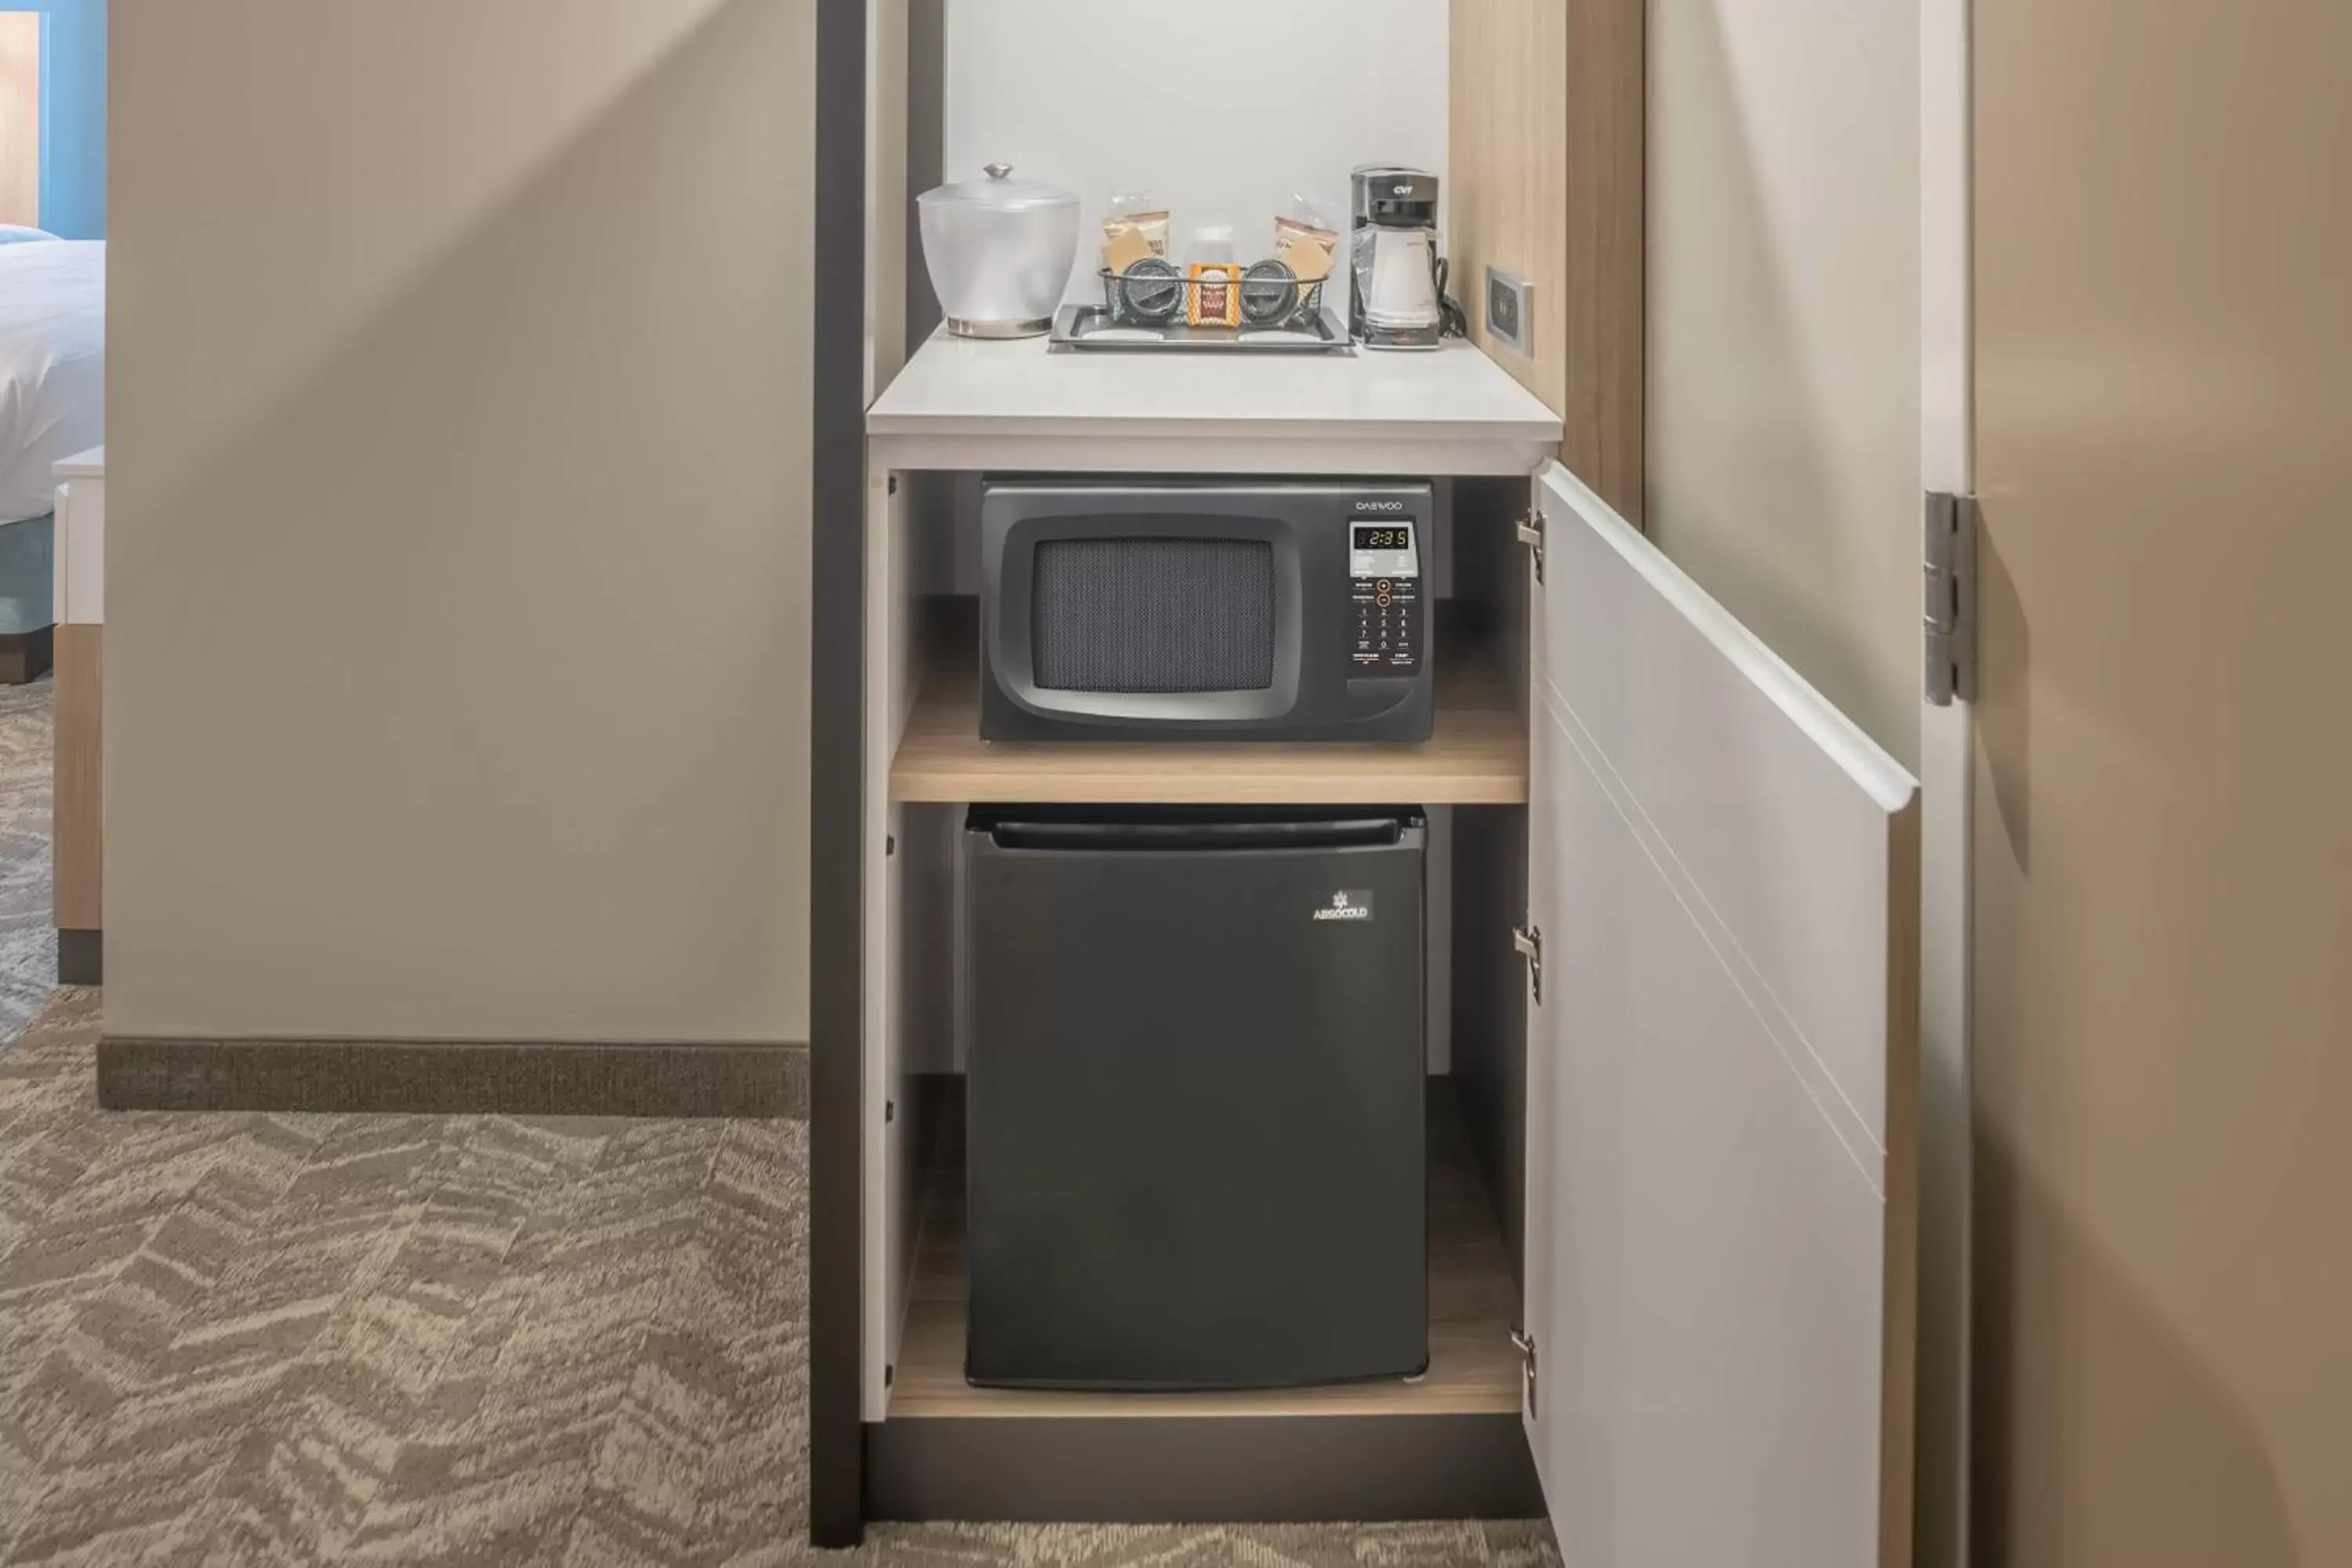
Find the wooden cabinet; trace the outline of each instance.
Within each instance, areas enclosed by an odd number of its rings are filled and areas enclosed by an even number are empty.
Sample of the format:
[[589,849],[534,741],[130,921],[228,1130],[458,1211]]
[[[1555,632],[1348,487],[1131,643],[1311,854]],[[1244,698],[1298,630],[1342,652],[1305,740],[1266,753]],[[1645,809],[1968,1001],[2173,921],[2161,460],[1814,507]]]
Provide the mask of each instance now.
[[[1908,1562],[1917,859],[1915,784],[1638,533],[1641,458],[1641,14],[1633,0],[1569,0],[1564,24],[1540,5],[1455,3],[1454,225],[1463,268],[1492,262],[1537,283],[1538,321],[1528,363],[1474,350],[1250,365],[1048,356],[1042,346],[929,341],[864,416],[863,468],[853,474],[846,421],[820,449],[812,1517],[820,1542],[846,1544],[867,1518],[1294,1521],[1549,1515],[1581,1568],[1714,1562],[1789,1568]],[[1431,1371],[1418,1381],[1229,1395],[1045,1394],[970,1388],[961,1378],[964,1270],[958,1148],[959,825],[972,801],[1419,804],[1445,849],[1433,868],[1432,1017]],[[959,538],[979,472],[1403,476],[1439,483],[1443,612],[1470,634],[1438,643],[1438,732],[1425,746],[1005,746],[978,742]],[[819,372],[855,381],[851,338],[821,341]],[[1479,335],[1478,278],[1455,272]]]
[[[967,475],[875,463],[867,488],[864,755],[858,1342],[863,1509],[870,1518],[1176,1520],[1552,1515],[1587,1562],[1729,1561],[1801,1565],[1897,1560],[1907,1548],[1916,843],[1913,781],[1559,463],[1515,479],[1507,446],[1441,486],[1442,613],[1475,634],[1442,642],[1439,731],[1419,747],[986,745],[976,738],[970,604],[957,572],[974,489]],[[970,1388],[961,1379],[963,1267],[958,1094],[961,811],[977,801],[1339,802],[1380,799],[1429,806],[1449,840],[1430,963],[1447,1055],[1432,1081],[1432,1367],[1420,1381],[1219,1395],[1042,1394]],[[1155,428],[1136,436],[1170,466],[1274,458]],[[892,459],[923,462],[923,431],[901,425]],[[1351,453],[1364,473],[1391,471],[1375,438]]]

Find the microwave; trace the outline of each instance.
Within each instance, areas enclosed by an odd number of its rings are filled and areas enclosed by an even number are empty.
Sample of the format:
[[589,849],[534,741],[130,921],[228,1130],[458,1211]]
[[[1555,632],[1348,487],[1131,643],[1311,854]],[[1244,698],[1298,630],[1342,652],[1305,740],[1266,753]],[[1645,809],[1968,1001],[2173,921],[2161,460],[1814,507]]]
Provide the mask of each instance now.
[[1425,573],[1435,503],[1430,484],[1397,483],[1002,479],[984,482],[981,511],[981,738],[994,741],[1099,740],[1426,741],[1432,733],[1433,618]]

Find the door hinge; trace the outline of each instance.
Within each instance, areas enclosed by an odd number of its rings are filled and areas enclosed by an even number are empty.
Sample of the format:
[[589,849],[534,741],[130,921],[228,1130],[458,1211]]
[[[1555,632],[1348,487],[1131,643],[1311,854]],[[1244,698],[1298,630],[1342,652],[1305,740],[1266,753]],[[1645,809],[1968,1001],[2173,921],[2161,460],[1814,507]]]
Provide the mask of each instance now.
[[1977,696],[1978,589],[1977,575],[1978,504],[1974,497],[1931,491],[1925,497],[1923,568],[1925,700],[1933,706],[1948,706],[1955,699],[1973,703]]
[[1510,1336],[1511,1343],[1519,1353],[1522,1363],[1524,1403],[1528,1418],[1539,1418],[1538,1400],[1538,1348],[1533,1336],[1523,1330],[1514,1328]]
[[1516,531],[1518,540],[1528,547],[1531,552],[1536,581],[1540,584],[1545,580],[1545,548],[1546,531],[1544,519],[1540,510],[1532,509],[1517,522]]
[[1532,998],[1539,1005],[1542,1001],[1542,981],[1543,939],[1540,928],[1531,923],[1523,927],[1515,927],[1512,931],[1512,942],[1515,951],[1527,961]]

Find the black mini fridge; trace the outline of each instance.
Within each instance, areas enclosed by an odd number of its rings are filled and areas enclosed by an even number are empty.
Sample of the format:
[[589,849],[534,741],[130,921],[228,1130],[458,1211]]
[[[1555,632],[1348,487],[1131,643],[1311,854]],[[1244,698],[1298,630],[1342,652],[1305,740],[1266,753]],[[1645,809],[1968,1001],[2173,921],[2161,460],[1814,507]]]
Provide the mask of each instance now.
[[968,1380],[980,1384],[1144,1391],[1265,1388],[1413,1375],[1427,1366],[1424,979],[1424,823],[1418,810],[1381,808],[1087,808],[975,809],[968,818]]

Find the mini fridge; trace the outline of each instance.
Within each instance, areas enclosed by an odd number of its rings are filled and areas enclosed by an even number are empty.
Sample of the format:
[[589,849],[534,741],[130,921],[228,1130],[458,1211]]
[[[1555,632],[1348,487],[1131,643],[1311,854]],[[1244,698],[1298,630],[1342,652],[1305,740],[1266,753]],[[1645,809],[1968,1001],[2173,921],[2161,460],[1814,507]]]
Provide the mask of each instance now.
[[1418,809],[1087,807],[975,809],[968,819],[968,1379],[981,1384],[1142,1391],[1263,1388],[1415,1375],[1427,1366],[1424,977],[1424,822]]

